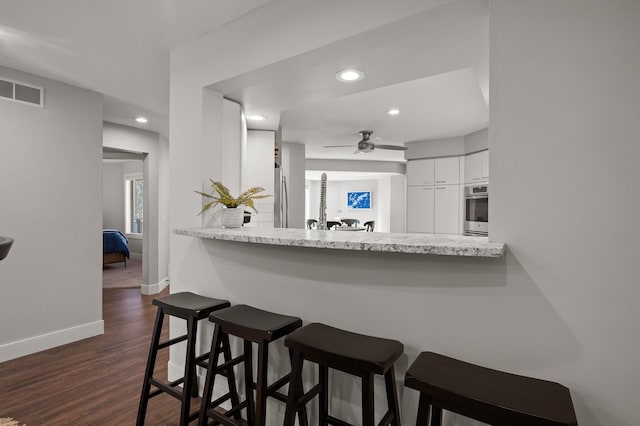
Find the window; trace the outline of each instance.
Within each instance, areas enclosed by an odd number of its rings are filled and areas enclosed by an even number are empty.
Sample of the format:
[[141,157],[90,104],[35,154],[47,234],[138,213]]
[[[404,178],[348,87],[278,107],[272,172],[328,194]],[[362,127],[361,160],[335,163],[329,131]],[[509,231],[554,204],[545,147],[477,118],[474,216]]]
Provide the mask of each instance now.
[[142,235],[143,231],[143,205],[144,183],[142,176],[127,176],[125,182],[125,231],[129,234],[137,234]]

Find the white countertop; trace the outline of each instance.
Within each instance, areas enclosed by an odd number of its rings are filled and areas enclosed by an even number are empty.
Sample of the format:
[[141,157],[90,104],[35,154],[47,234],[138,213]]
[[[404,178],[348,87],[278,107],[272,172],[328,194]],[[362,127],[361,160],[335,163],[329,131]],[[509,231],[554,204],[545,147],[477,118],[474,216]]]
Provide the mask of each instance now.
[[440,255],[459,256],[494,257],[500,257],[504,255],[505,243],[492,242],[486,237],[476,237],[452,235],[440,235],[413,233],[348,232],[339,232],[327,230],[288,229],[270,228],[242,227],[240,228],[182,228],[174,229],[175,234],[200,238],[249,243],[301,247],[351,250]]

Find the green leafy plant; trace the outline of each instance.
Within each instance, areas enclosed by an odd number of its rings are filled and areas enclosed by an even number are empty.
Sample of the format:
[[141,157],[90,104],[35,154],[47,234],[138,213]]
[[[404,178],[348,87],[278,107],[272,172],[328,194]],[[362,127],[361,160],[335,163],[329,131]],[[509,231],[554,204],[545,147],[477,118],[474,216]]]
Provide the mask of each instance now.
[[198,191],[194,191],[205,199],[210,199],[211,201],[205,204],[199,214],[200,215],[216,205],[221,204],[229,208],[235,208],[241,205],[247,206],[257,213],[253,200],[271,197],[271,195],[255,195],[266,190],[261,187],[253,187],[248,189],[242,193],[236,198],[232,196],[228,188],[220,182],[210,179],[212,189],[211,193],[209,193]]

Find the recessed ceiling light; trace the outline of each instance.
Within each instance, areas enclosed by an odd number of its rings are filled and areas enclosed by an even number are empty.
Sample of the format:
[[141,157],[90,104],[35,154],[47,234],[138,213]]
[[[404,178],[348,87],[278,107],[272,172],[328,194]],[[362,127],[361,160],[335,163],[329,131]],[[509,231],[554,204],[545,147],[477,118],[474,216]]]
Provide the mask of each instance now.
[[144,124],[148,122],[148,120],[144,117],[137,117],[136,120],[139,124],[140,123]]
[[248,115],[246,118],[251,121],[263,121],[267,119],[267,117],[263,115],[256,114],[254,115]]
[[336,78],[340,81],[347,82],[352,82],[361,80],[364,76],[364,72],[360,70],[352,69],[348,69],[340,71],[336,74]]
[[396,108],[393,108],[387,111],[388,116],[389,115],[393,115],[391,116],[398,115],[400,112],[400,110]]

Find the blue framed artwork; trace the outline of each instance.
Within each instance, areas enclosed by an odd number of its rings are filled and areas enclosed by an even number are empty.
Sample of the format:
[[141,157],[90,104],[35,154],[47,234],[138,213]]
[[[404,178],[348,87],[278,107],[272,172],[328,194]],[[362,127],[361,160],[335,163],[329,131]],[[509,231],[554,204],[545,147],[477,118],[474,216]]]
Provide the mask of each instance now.
[[350,209],[371,209],[371,191],[347,191],[347,207]]

